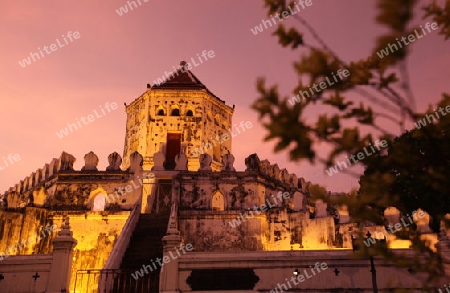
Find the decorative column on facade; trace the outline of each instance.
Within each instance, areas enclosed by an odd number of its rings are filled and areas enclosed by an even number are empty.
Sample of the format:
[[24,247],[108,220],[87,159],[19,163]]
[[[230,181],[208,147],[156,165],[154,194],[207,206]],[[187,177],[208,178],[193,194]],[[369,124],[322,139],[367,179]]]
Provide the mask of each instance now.
[[142,166],[143,164],[143,156],[139,152],[135,152],[130,155],[130,166],[128,169],[129,172],[133,174],[132,183],[131,181],[132,187],[131,191],[129,194],[130,202],[135,203],[142,200],[142,197],[144,174]]
[[178,229],[178,211],[177,204],[173,203],[171,208],[171,212],[170,216],[169,223],[166,235],[162,238],[163,244],[163,260],[168,259],[170,260],[168,262],[164,261],[164,265],[162,267],[160,275],[160,292],[171,293],[180,292],[179,289],[178,277],[179,271],[178,269],[179,259],[177,256],[178,248],[180,247],[182,238]]
[[77,240],[73,238],[73,233],[70,229],[69,221],[69,217],[66,217],[65,224],[62,229],[52,241],[53,247],[53,258],[46,290],[47,293],[54,293],[69,292],[69,287],[71,275],[73,252],[74,247],[77,245]]

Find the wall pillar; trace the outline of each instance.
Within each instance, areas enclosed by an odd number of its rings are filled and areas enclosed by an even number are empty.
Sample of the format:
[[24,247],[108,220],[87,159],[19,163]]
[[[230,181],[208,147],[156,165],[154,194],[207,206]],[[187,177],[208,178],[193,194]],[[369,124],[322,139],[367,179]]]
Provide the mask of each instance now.
[[128,170],[131,173],[133,173],[132,183],[133,187],[132,191],[129,194],[130,201],[132,205],[133,205],[140,200],[141,200],[142,196],[143,184],[143,168],[142,170],[143,159],[142,155],[137,152],[134,152],[130,157],[130,166]]
[[53,258],[48,281],[46,293],[60,293],[64,290],[69,293],[69,288],[70,282],[72,265],[73,253],[73,248],[77,245],[77,240],[72,237],[73,233],[70,229],[69,220],[68,216],[65,221],[65,225],[62,228],[57,237],[52,240],[53,248]]
[[168,257],[170,261],[164,264],[161,269],[160,278],[159,292],[164,293],[171,293],[180,292],[179,289],[178,277],[179,272],[178,267],[179,259],[176,252],[181,244],[181,240],[180,232],[178,229],[177,206],[175,202],[171,209],[171,213],[167,233],[162,239],[163,243],[163,259]]
[[151,213],[151,210],[154,198],[156,197],[157,183],[156,179],[155,174],[151,172],[150,173],[146,172],[148,173],[143,173],[143,183],[142,192],[141,213],[143,214],[147,213]]

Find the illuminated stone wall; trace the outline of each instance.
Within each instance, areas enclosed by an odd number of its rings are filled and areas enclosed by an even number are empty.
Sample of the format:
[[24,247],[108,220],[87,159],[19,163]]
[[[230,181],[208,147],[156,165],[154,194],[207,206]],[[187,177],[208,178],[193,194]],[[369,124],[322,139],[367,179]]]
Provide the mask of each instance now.
[[50,243],[51,239],[56,236],[57,226],[53,226],[53,221],[49,219],[47,209],[28,207],[24,209],[23,213],[18,212],[0,211],[0,256],[5,254],[6,251],[8,255],[48,254],[51,253],[52,249]]
[[[0,251],[1,256],[8,246],[11,248],[8,251],[10,255],[50,254],[53,250],[51,241],[56,235],[62,225],[66,216],[70,216],[70,225],[73,232],[73,237],[79,242],[74,250],[74,256],[72,266],[72,287],[75,280],[77,270],[98,269],[102,269],[106,262],[115,244],[130,213],[129,211],[89,212],[83,212],[69,211],[61,212],[51,211],[41,208],[28,207],[24,209],[23,213],[4,211],[0,211],[0,225],[1,228]],[[24,240],[27,244],[24,249],[20,249],[17,253],[12,247],[18,247]],[[45,231],[46,226],[50,227],[54,224],[59,228]],[[39,241],[37,237],[41,238]]]
[[[329,217],[314,219],[309,219],[309,213],[301,212],[288,213],[285,209],[260,214],[254,217],[250,217],[243,221],[239,213],[232,211],[217,212],[209,211],[184,211],[180,213],[180,230],[185,243],[191,243],[196,251],[257,251],[266,250],[270,251],[289,250],[310,250],[331,249],[335,248],[335,227],[333,218]],[[239,218],[241,224],[235,221]]]
[[[70,225],[73,232],[73,237],[79,242],[74,250],[74,255],[72,265],[71,287],[72,289],[76,278],[76,270],[101,269],[103,268],[115,244],[130,213],[126,210],[121,212],[90,212],[81,214],[79,213],[66,213],[70,218]],[[52,220],[60,226],[65,218],[61,215],[55,215]],[[90,286],[94,286],[92,283]]]
[[[196,251],[246,251],[279,250],[296,250],[303,249],[307,250],[330,249],[335,247],[335,220],[333,216],[327,214],[326,208],[323,204],[319,207],[325,210],[324,214],[320,214],[321,218],[311,218],[310,209],[320,208],[306,202],[307,195],[299,185],[297,178],[284,169],[280,170],[277,165],[255,159],[261,165],[255,173],[250,171],[229,173],[225,172],[193,172],[180,174],[175,177],[172,190],[173,200],[179,201],[180,213],[179,223],[180,231],[185,243],[191,243]],[[260,171],[264,169],[266,173]]]
[[185,243],[191,243],[196,251],[246,251],[265,250],[267,247],[268,235],[263,234],[268,230],[268,221],[263,219],[267,216],[263,215],[248,220],[233,228],[228,223],[240,215],[235,212],[211,212],[213,211],[193,212],[187,211],[181,212],[179,217],[181,236],[182,234]]
[[294,249],[316,250],[323,249],[331,249],[335,247],[335,229],[334,218],[329,216],[327,217],[311,219],[309,217],[309,213],[304,213],[295,218],[293,217],[291,218],[296,220],[289,223],[294,227],[294,231],[299,237],[295,242],[293,246]]
[[340,229],[337,210],[320,201],[313,202],[310,198],[309,189],[310,184],[302,179],[298,180],[295,174],[289,174],[286,169],[280,169],[277,164],[272,165],[268,160],[261,161],[255,154],[246,158],[247,171],[243,172],[197,172],[181,173],[174,177],[172,193],[173,200],[179,202],[180,215],[179,222],[181,234],[185,243],[191,243],[196,251],[268,251],[338,249],[349,246],[349,240],[354,232],[350,229]]

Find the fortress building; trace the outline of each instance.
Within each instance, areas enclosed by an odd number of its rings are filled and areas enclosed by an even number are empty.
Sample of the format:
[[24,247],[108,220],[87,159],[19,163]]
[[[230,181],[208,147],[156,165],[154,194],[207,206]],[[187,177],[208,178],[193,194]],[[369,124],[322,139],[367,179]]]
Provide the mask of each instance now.
[[[329,206],[325,202],[313,200],[310,195],[310,183],[276,164],[252,154],[245,158],[246,170],[235,170],[231,139],[237,126],[232,122],[233,108],[215,95],[190,71],[178,72],[170,79],[158,85],[148,85],[146,91],[126,107],[127,120],[123,157],[115,152],[109,155],[107,170],[98,170],[99,157],[93,152],[86,153],[82,170],[74,170],[75,157],[65,152],[28,176],[0,195],[2,206],[0,212],[0,292],[168,292],[374,292],[374,286],[381,292],[390,292],[394,288],[417,288],[413,292],[421,292],[424,277],[405,268],[397,268],[375,256],[371,259],[354,259],[355,239],[359,225],[352,222],[345,207]],[[400,253],[412,256],[408,241],[399,241],[382,226],[369,225],[363,229],[379,240],[383,239]],[[448,238],[445,230],[439,238],[428,229],[429,217],[413,219],[433,244],[437,243],[444,260],[448,261]],[[400,222],[400,214],[394,209],[388,209],[385,214],[387,222],[394,224]]]

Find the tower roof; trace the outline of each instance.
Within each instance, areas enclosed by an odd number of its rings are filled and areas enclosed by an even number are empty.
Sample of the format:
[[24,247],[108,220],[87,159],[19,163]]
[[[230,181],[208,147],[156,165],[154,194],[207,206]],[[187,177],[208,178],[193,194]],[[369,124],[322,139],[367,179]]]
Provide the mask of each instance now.
[[165,79],[162,83],[152,85],[151,89],[198,89],[203,89],[223,103],[226,103],[210,91],[191,71],[186,68],[186,62],[181,60],[180,67],[175,71],[170,73],[169,77]]

